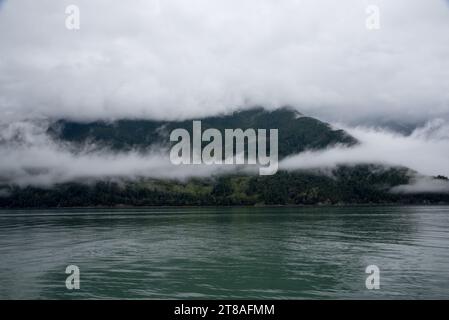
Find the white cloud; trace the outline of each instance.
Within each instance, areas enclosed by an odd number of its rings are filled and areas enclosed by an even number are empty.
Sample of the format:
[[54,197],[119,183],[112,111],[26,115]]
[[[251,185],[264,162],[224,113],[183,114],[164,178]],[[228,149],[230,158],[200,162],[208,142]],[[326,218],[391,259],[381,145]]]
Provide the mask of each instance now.
[[359,145],[351,148],[337,147],[320,151],[310,151],[289,157],[280,163],[280,169],[307,169],[325,167],[333,167],[339,164],[368,164],[373,163],[391,166],[404,166],[426,175],[442,175],[449,176],[449,123],[441,119],[427,123],[424,127],[416,129],[411,135],[407,136],[379,129],[358,127],[344,129],[360,141]]
[[435,179],[428,177],[416,177],[410,184],[406,185],[402,185],[394,187],[391,191],[395,193],[449,193],[449,182],[445,180]]
[[[212,114],[240,106],[261,104],[273,107],[290,103],[306,113],[342,121],[382,115],[399,119],[428,119],[449,114],[449,6],[443,0],[344,0],[242,0],[140,0],[120,1],[98,0],[9,0],[0,7],[0,111],[4,119],[46,117],[95,118],[139,117],[178,118]],[[65,6],[76,3],[81,8],[81,30],[70,31],[65,28]],[[381,16],[381,30],[369,32],[365,27],[366,5],[379,5]]]
[[103,179],[115,179],[160,178],[182,180],[192,177],[208,177],[242,169],[242,166],[196,165],[184,165],[176,166],[171,163],[167,150],[149,150],[145,153],[136,151],[126,152],[119,152],[87,146],[86,151],[72,152],[69,145],[54,141],[46,134],[47,128],[47,123],[39,121],[20,121],[6,125],[0,126],[0,185],[13,183],[21,186],[34,185],[42,186],[74,181],[85,182]]
[[[170,162],[167,150],[148,150],[145,154],[135,151],[118,153],[102,148],[88,147],[82,152],[72,152],[69,145],[51,140],[46,133],[47,123],[40,121],[22,121],[0,126],[0,182],[11,183],[22,185],[44,185],[72,181],[86,181],[90,179],[118,178],[133,179],[142,177],[151,178],[186,179],[192,177],[206,177],[243,170],[257,174],[256,167],[208,165],[187,165],[175,166]],[[352,147],[336,147],[319,151],[308,151],[286,158],[279,163],[279,169],[287,170],[306,169],[319,169],[323,172],[340,164],[350,165],[361,164],[382,164],[386,166],[404,166],[416,171],[420,174],[431,176],[444,175],[449,177],[449,123],[442,120],[428,122],[424,127],[416,129],[411,135],[406,136],[379,129],[358,127],[345,129],[360,141],[359,145]],[[440,190],[442,182],[429,181],[420,179],[402,191],[406,192],[409,188],[419,190]]]

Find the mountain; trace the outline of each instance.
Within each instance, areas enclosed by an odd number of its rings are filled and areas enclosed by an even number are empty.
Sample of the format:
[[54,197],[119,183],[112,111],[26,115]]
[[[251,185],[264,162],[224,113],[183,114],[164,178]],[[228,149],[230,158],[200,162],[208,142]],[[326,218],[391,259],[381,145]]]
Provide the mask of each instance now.
[[[418,174],[404,167],[389,167],[373,164],[371,165],[341,166],[325,170],[316,170],[278,171],[275,175],[267,176],[245,173],[238,173],[185,180],[140,178],[140,179],[112,179],[106,178],[82,182],[75,181],[45,187],[31,186],[23,187],[13,184],[0,185],[0,207],[14,208],[35,207],[130,206],[203,205],[281,205],[390,204],[394,203],[415,204],[449,203],[449,193],[407,193],[391,192],[394,188],[411,184]],[[144,152],[154,148],[169,147],[169,134],[173,129],[182,128],[192,132],[192,119],[182,121],[128,120],[109,121],[81,122],[62,120],[56,121],[50,125],[47,132],[54,141],[70,148],[73,153],[109,149],[118,152],[125,152],[133,150]],[[330,125],[287,108],[270,111],[260,108],[245,111],[237,111],[228,115],[223,115],[193,120],[201,120],[203,129],[214,128],[221,130],[241,128],[272,129],[279,129],[279,152],[280,158],[307,150],[317,150],[337,145],[342,145],[350,148],[359,142],[343,130],[334,129]],[[449,183],[445,177],[437,177],[440,183]]]
[[182,128],[192,133],[192,120],[201,120],[203,130],[210,128],[218,129],[224,135],[224,129],[279,129],[278,145],[280,158],[307,150],[317,150],[339,144],[351,146],[357,143],[356,139],[342,130],[334,129],[328,124],[313,118],[304,116],[295,110],[286,107],[272,111],[268,111],[259,107],[226,115],[179,121],[131,120],[120,120],[112,122],[99,121],[83,123],[63,120],[57,121],[50,126],[48,132],[55,140],[71,144],[77,148],[85,150],[87,145],[97,148],[108,148],[113,150],[126,152],[132,149],[143,151],[153,148],[169,147],[169,135],[172,130]]

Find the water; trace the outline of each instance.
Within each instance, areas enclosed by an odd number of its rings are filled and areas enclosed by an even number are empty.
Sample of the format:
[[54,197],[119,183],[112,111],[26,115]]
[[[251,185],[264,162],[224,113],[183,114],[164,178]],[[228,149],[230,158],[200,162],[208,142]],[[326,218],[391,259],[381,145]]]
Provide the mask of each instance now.
[[[102,298],[196,299],[200,298],[297,299],[361,298],[366,299],[393,298],[449,298],[449,207],[308,207],[304,208],[223,208],[105,209],[0,211],[0,298],[35,299]],[[81,273],[81,290],[68,291],[65,286],[65,268],[70,264],[78,265]],[[365,286],[365,267],[373,264],[380,268],[380,290],[367,290]]]

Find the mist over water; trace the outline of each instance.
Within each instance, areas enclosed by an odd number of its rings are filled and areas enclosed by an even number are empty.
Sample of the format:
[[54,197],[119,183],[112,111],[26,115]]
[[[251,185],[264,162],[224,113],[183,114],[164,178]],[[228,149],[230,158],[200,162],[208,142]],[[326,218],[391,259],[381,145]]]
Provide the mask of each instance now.
[[[21,211],[1,210],[0,215],[0,298],[154,298],[158,299],[173,298],[262,298],[361,298],[366,299],[389,298],[448,298],[449,234],[449,207],[314,207],[301,208],[236,208],[104,209]],[[71,264],[78,265],[81,273],[81,290],[68,291],[65,287],[65,268]],[[380,290],[367,290],[365,268],[374,263],[381,271]]]

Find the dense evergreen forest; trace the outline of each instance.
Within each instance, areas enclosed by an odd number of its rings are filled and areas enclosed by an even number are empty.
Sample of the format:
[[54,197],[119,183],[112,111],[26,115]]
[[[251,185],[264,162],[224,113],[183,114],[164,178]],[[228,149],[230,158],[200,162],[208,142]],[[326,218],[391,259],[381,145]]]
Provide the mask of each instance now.
[[[239,111],[226,115],[201,118],[203,130],[214,128],[219,130],[224,137],[224,130],[239,128],[243,130],[250,129],[279,129],[278,147],[280,158],[307,150],[318,150],[336,145],[353,146],[358,141],[343,130],[333,128],[328,124],[313,118],[304,116],[296,111],[286,107],[272,111],[257,107],[249,110]],[[86,123],[62,120],[53,123],[49,128],[48,133],[56,141],[70,144],[73,151],[86,150],[86,144],[92,151],[92,145],[96,149],[106,149],[121,152],[136,150],[144,152],[153,148],[169,147],[169,133],[178,128],[186,129],[192,135],[192,119],[181,121],[131,120],[121,120],[113,122],[98,121]]]
[[192,179],[185,181],[143,179],[136,181],[104,181],[62,184],[49,188],[8,186],[0,200],[0,207],[11,208],[21,208],[118,206],[169,206],[226,205],[330,205],[357,204],[436,204],[449,203],[449,194],[404,194],[390,192],[391,187],[410,183],[409,171],[404,168],[385,168],[378,166],[364,166],[340,167],[324,174],[315,172],[289,172],[281,171],[272,176],[240,175],[231,175],[201,179]]

